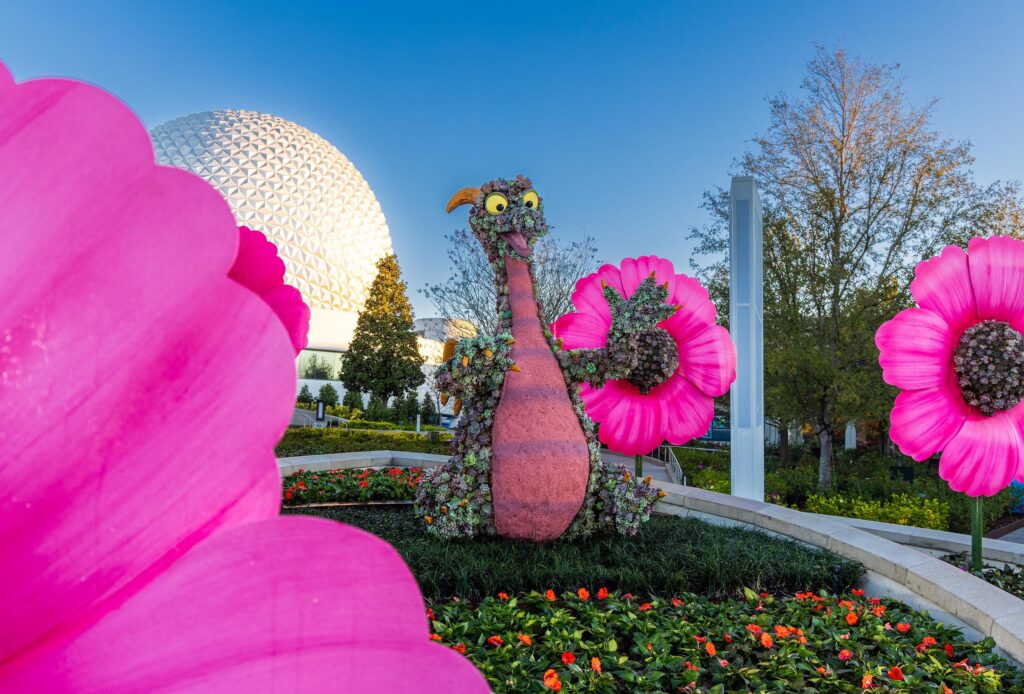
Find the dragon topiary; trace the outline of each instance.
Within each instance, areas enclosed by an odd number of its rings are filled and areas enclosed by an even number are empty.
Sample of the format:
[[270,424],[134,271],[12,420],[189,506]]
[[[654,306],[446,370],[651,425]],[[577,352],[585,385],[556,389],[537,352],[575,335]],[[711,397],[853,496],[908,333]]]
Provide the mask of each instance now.
[[444,403],[455,396],[454,411],[463,413],[454,435],[452,459],[423,478],[417,494],[416,507],[431,533],[447,538],[491,534],[542,542],[565,536],[584,536],[602,528],[631,535],[648,518],[661,492],[633,477],[624,466],[603,464],[593,422],[586,414],[578,392],[583,381],[598,387],[610,379],[626,378],[644,390],[664,381],[678,367],[675,346],[665,343],[656,325],[678,309],[665,303],[669,290],[649,276],[627,301],[612,286],[602,289],[613,319],[606,346],[596,349],[564,350],[541,321],[533,270],[532,247],[548,230],[541,199],[527,178],[520,176],[512,180],[497,179],[477,188],[463,188],[448,202],[448,211],[469,203],[469,224],[493,267],[497,292],[498,334],[448,342],[435,378]]

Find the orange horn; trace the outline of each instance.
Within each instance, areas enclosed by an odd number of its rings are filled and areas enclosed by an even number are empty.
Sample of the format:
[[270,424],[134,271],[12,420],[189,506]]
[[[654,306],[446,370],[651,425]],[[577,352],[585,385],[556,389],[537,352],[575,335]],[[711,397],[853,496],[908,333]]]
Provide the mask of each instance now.
[[449,201],[446,209],[449,214],[459,206],[466,204],[475,204],[482,194],[482,189],[473,187],[469,187],[459,190]]

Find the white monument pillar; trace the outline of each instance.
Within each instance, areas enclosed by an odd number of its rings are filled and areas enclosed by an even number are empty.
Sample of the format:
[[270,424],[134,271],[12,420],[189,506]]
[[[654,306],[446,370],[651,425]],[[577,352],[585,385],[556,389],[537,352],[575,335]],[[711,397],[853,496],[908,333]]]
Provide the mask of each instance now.
[[730,332],[737,351],[737,377],[730,390],[731,494],[763,502],[764,495],[763,328],[763,289],[762,210],[755,182],[751,176],[733,177],[730,192]]
[[844,445],[845,445],[845,449],[850,450],[857,448],[857,433],[855,423],[854,421],[848,421],[846,425]]

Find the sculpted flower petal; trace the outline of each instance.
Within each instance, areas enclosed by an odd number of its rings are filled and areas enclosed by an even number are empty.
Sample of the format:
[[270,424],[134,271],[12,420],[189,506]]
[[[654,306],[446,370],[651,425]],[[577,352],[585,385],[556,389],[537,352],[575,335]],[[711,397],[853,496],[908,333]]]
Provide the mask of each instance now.
[[973,496],[992,496],[1006,487],[1020,470],[1022,441],[1019,426],[1020,414],[1010,410],[988,417],[970,411],[963,425],[942,453],[939,470],[940,476],[947,481],[952,489]]
[[622,288],[627,296],[632,295],[643,281],[653,273],[658,284],[669,283],[670,296],[676,282],[676,274],[671,261],[655,256],[643,256],[638,258],[627,258],[622,261],[621,268]]
[[966,252],[955,246],[947,246],[940,255],[920,263],[915,270],[915,278],[911,284],[911,292],[920,307],[934,312],[945,320],[954,334],[958,334],[965,328],[977,321],[976,304]]
[[[656,404],[657,396],[653,395],[644,396],[631,384],[626,383],[620,390],[620,396],[616,405],[602,420],[599,432],[600,440],[613,451],[627,455],[641,455],[649,453],[660,445],[664,439],[664,425],[661,414],[661,408]],[[655,404],[651,405],[650,400],[655,400]]]
[[572,301],[578,312],[588,314],[600,320],[606,330],[611,324],[611,315],[607,301],[603,294],[602,281],[618,290],[622,294],[622,285],[619,269],[614,266],[605,264],[597,272],[582,278],[577,281],[575,290],[572,296]]
[[685,378],[675,375],[659,387],[659,401],[663,411],[663,419],[666,423],[665,438],[670,444],[681,445],[708,432],[714,416],[714,400],[700,391]]
[[674,314],[658,326],[666,330],[678,340],[686,340],[715,324],[716,318],[715,306],[710,300],[707,290],[695,279],[679,273],[669,295],[669,302],[680,307]]
[[593,348],[603,347],[607,342],[608,325],[600,319],[589,313],[570,313],[559,317],[550,327],[552,334],[563,341],[564,349]]
[[885,382],[903,389],[910,390],[938,387],[944,383],[949,374],[954,344],[954,336],[945,321],[936,312],[912,307],[901,312],[880,327],[876,334],[875,341],[880,351],[879,361],[882,368]]
[[736,352],[727,329],[717,325],[711,325],[702,332],[681,343],[677,342],[679,351],[679,367],[676,373],[686,378],[704,393],[710,396],[720,396],[725,394],[729,389],[736,376]]
[[970,239],[968,247],[971,282],[976,300],[979,320],[994,319],[1007,322],[1017,331],[1024,331],[1024,242],[1008,237],[975,238]]
[[960,395],[956,381],[952,378],[938,387],[914,391],[903,391],[897,397],[890,416],[891,424],[890,437],[903,453],[918,461],[924,460],[944,448],[959,431],[965,420],[968,410]]

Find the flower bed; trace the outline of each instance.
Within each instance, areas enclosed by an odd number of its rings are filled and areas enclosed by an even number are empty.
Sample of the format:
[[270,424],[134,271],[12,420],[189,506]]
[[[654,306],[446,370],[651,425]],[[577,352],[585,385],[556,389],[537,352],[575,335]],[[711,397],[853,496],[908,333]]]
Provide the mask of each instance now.
[[445,455],[449,453],[450,435],[434,432],[423,435],[409,433],[363,430],[295,428],[286,431],[274,451],[278,457],[283,457],[378,450],[387,450],[428,453]]
[[835,592],[848,590],[863,573],[863,567],[836,555],[758,532],[712,525],[699,520],[656,515],[632,537],[608,534],[572,541],[561,541],[543,545],[491,537],[465,541],[443,541],[425,532],[422,524],[409,508],[332,508],[286,508],[285,512],[312,515],[338,520],[374,533],[393,545],[410,567],[426,597],[440,601],[454,596],[474,600],[503,591],[520,592],[550,587],[560,591],[598,582],[612,590],[640,592],[653,595],[670,595],[689,591],[722,598],[740,596],[744,586],[778,594],[820,588]]
[[516,595],[501,593],[474,603],[463,599],[434,602],[428,611],[433,638],[467,655],[498,692],[765,692],[852,692],[856,691],[981,692],[1024,691],[1024,674],[993,652],[993,641],[969,643],[956,631],[894,601],[866,599],[861,590],[841,596],[807,593],[779,599],[747,591],[747,599],[716,602],[694,595],[649,599],[618,594],[593,584],[572,592],[532,591]]
[[410,468],[389,467],[391,468],[340,469],[312,472],[300,470],[296,473],[283,478],[282,503],[286,506],[333,502],[406,501],[411,501],[423,474],[423,469],[418,467]]

